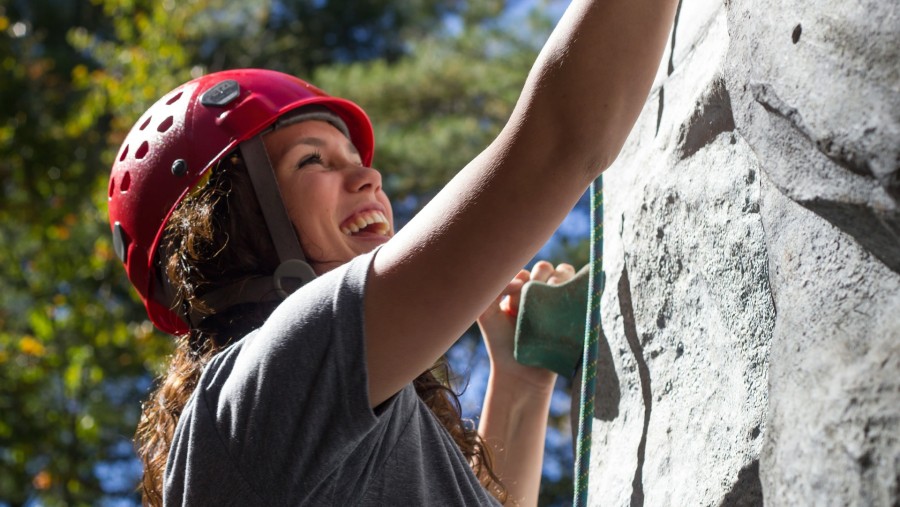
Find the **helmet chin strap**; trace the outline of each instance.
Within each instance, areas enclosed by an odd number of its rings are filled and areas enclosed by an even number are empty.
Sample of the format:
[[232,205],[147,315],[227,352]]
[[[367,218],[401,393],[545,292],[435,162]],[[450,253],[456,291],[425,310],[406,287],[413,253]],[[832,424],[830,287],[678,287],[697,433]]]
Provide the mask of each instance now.
[[288,278],[299,281],[298,288],[317,277],[312,268],[307,262],[294,228],[285,208],[272,165],[269,159],[261,136],[258,135],[240,144],[240,150],[246,164],[253,188],[277,253],[280,263],[273,276],[274,287],[279,296],[286,297],[291,291],[285,290],[283,281]]
[[[271,277],[267,276],[253,277],[213,291],[201,297],[203,301],[215,314],[239,304],[272,301],[285,298],[291,293],[317,276],[306,260],[292,223],[286,211],[273,169],[261,137],[257,135],[239,145],[240,152],[244,160],[260,207],[279,259],[279,265]],[[193,326],[197,326],[209,314],[192,309],[189,315],[185,316]]]

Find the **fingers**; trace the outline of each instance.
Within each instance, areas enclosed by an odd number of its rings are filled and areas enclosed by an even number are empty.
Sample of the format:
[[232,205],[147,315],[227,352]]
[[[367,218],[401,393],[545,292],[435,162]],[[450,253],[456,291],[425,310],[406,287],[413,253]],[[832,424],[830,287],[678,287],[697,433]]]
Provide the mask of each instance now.
[[521,269],[514,279],[515,280],[519,280],[523,283],[527,282],[530,278],[530,274],[527,270],[523,269]]
[[571,264],[561,263],[555,267],[547,261],[538,261],[530,272],[523,269],[510,281],[498,298],[500,310],[508,315],[513,316],[517,315],[521,296],[521,291],[525,283],[531,280],[547,283],[551,285],[561,284],[573,278],[575,274],[575,269]]
[[555,271],[553,265],[546,261],[539,261],[533,266],[531,273],[531,279],[537,281],[547,283],[548,279],[553,275]]
[[509,282],[500,295],[502,297],[521,291],[522,286],[530,279],[530,273],[526,270],[523,269]]
[[555,274],[548,279],[548,283],[552,285],[561,284],[573,278],[576,272],[573,266],[567,263],[561,263],[556,267]]
[[508,315],[517,315],[522,286],[530,279],[530,273],[523,269],[513,278],[501,295],[500,309]]
[[576,274],[573,266],[567,263],[562,263],[554,268],[552,264],[546,261],[540,261],[534,265],[531,274],[531,279],[554,285],[560,284],[571,279]]

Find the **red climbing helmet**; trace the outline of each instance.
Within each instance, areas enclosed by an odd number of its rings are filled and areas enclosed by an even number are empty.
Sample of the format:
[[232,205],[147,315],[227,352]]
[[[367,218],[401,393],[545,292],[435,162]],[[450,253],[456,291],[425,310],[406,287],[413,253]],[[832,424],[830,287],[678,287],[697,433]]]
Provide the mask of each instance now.
[[240,145],[256,136],[287,112],[312,104],[324,105],[347,125],[350,138],[367,166],[371,164],[374,148],[374,138],[370,121],[361,108],[349,101],[329,96],[321,90],[298,78],[274,71],[254,69],[243,69],[213,73],[185,83],[161,98],[137,122],[126,137],[112,166],[108,191],[110,224],[113,233],[115,252],[124,264],[128,277],[139,293],[150,318],[157,327],[172,334],[185,333],[189,328],[184,319],[174,312],[159,285],[156,255],[165,225],[172,211],[211,168]]

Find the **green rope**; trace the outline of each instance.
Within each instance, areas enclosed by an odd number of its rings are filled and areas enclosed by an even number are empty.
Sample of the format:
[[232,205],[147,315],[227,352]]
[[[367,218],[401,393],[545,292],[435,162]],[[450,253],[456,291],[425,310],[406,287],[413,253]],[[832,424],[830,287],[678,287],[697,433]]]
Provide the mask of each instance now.
[[580,409],[578,421],[578,433],[575,460],[574,507],[587,507],[591,446],[591,435],[594,410],[594,399],[598,342],[600,330],[600,300],[605,284],[605,277],[602,264],[603,238],[603,194],[602,175],[591,184],[591,232],[590,269],[585,337],[582,361],[582,377],[580,399]]

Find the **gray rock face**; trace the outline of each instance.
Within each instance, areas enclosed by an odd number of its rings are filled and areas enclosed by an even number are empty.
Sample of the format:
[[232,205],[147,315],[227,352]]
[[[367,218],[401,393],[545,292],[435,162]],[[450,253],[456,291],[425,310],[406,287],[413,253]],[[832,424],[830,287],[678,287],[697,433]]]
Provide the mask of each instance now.
[[896,3],[877,0],[842,2],[827,6],[816,2],[797,2],[790,6],[776,1],[735,0],[729,7],[730,52],[728,56],[729,89],[735,97],[735,114],[742,134],[747,138],[777,188],[796,202],[808,208],[849,234],[892,269],[900,273],[900,75],[900,13]]
[[605,176],[605,269],[608,283],[602,299],[603,323],[593,436],[590,504],[635,506],[900,505],[900,123],[900,7],[894,2],[862,1],[845,4],[803,2],[787,5],[771,0],[698,0],[681,5],[672,39],[650,97],[621,155]]
[[823,219],[786,198],[764,175],[761,210],[770,260],[770,278],[778,314],[770,351],[768,424],[761,456],[761,472],[767,503],[774,505],[897,505],[900,464],[900,282],[898,276],[838,229],[822,223]]

